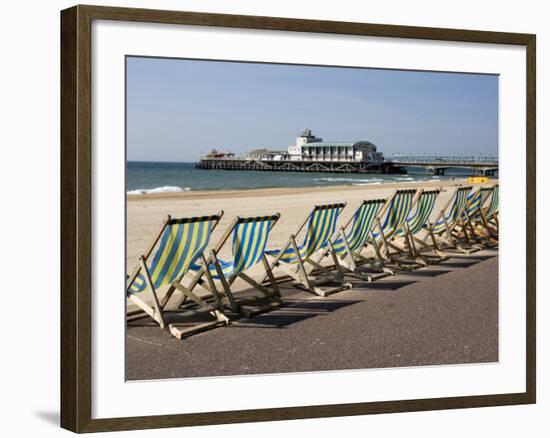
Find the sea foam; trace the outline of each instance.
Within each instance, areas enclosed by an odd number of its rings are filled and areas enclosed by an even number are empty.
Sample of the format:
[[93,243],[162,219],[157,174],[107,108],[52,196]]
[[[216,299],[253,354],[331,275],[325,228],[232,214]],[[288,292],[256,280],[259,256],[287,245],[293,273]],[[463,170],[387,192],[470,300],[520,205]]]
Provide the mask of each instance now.
[[157,193],[172,193],[188,191],[192,189],[189,187],[182,188],[177,186],[164,186],[151,189],[139,189],[128,191],[127,194],[132,195],[154,194]]

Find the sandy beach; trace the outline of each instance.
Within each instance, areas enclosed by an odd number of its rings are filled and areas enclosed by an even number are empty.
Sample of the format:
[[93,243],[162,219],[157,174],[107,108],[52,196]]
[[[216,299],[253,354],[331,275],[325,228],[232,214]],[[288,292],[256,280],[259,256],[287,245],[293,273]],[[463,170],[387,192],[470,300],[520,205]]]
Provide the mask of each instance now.
[[[173,217],[183,217],[210,214],[223,210],[224,215],[212,237],[210,244],[214,244],[235,216],[253,216],[271,214],[279,212],[282,217],[271,232],[268,247],[277,247],[284,244],[291,233],[295,233],[299,225],[304,221],[312,207],[316,204],[347,202],[339,223],[344,224],[352,215],[364,199],[387,198],[396,188],[442,188],[434,212],[439,210],[446,201],[455,185],[467,183],[459,180],[434,182],[385,184],[362,186],[338,186],[318,188],[287,188],[244,190],[210,191],[196,191],[127,196],[127,265],[129,271],[134,267],[140,254],[145,249],[156,232],[165,216],[169,214]],[[231,172],[227,172],[227,178],[231,178]]]

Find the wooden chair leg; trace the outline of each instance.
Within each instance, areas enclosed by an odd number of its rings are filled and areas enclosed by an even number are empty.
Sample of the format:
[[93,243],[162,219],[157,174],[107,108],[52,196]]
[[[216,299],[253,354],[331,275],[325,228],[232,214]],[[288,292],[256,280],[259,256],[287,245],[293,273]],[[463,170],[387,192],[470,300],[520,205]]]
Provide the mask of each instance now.
[[207,282],[214,298],[220,311],[223,311],[223,305],[221,297],[215,285],[214,279],[212,277],[209,267],[209,263],[203,254],[201,257],[203,261],[203,266],[205,266],[205,275],[207,279]]
[[134,304],[138,306],[141,312],[137,312],[131,316],[134,316],[126,319],[128,320],[139,319],[145,316],[142,312],[143,312],[150,317],[161,326],[161,321],[158,316],[159,314],[155,310],[155,309],[148,304],[134,293],[131,292],[127,294],[127,299]]
[[308,276],[301,256],[299,252],[298,246],[294,237],[293,235],[292,238],[292,244],[293,248],[296,253],[297,259],[298,269],[301,275],[303,281],[302,281],[304,285],[307,289],[311,289],[310,281]]
[[224,274],[218,259],[214,253],[212,253],[212,259],[217,273],[220,281],[224,290],[224,294],[229,302],[230,306],[233,311],[238,311],[239,307],[235,300],[231,291],[230,286]]
[[266,256],[264,253],[262,256],[262,262],[268,278],[275,293],[278,297],[281,297],[281,293],[272,271]]
[[144,256],[140,256],[140,263],[148,286],[151,292],[153,299],[154,306],[158,319],[157,321],[162,328],[166,327],[165,326],[164,320],[162,315],[162,311],[155,288],[151,279],[148,268],[147,268]]

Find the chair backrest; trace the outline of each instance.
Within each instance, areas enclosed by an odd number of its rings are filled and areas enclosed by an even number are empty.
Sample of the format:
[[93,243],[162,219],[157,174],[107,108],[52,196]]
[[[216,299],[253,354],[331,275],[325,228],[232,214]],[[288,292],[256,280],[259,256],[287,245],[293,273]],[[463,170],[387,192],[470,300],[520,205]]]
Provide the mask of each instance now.
[[464,216],[468,219],[473,220],[478,219],[481,215],[481,207],[485,202],[493,191],[493,187],[482,187],[472,191],[468,196],[465,208],[464,209]]
[[233,233],[232,249],[233,253],[233,273],[238,274],[248,269],[257,263],[261,261],[268,239],[269,233],[279,218],[279,214],[274,215],[258,217],[238,218]]
[[365,246],[375,223],[375,220],[381,208],[387,201],[386,199],[374,199],[372,200],[365,200],[357,210],[353,217],[350,228],[346,235],[346,238],[352,251],[355,251]]
[[473,219],[478,216],[480,207],[482,203],[483,195],[482,188],[474,190],[468,195],[465,207],[463,211],[464,216],[469,219]]
[[[204,251],[210,240],[212,229],[219,220],[219,215],[174,219],[170,218],[166,223],[151,263],[149,267],[149,272],[153,286],[157,288],[177,280],[187,273],[189,267],[197,261]],[[139,273],[128,289],[133,292],[142,292],[147,286],[144,275]]]
[[[439,188],[434,190],[422,190],[416,202],[416,208],[410,211],[408,217],[407,215],[406,223],[410,233],[414,235],[420,231],[428,222],[428,220],[434,209],[436,200],[441,190]],[[404,230],[400,229],[398,234],[403,234]]]
[[452,203],[445,216],[446,221],[452,229],[461,218],[468,201],[468,195],[473,188],[470,186],[464,186],[456,189],[454,195]]
[[492,195],[489,206],[486,212],[486,218],[490,218],[496,214],[499,210],[499,185],[497,184],[493,186]]
[[389,204],[382,227],[383,233],[386,238],[401,230],[402,226],[408,215],[413,205],[413,201],[417,191],[416,189],[402,189],[396,191]]
[[330,238],[334,235],[339,216],[346,204],[344,203],[338,203],[336,204],[331,204],[315,206],[309,217],[306,233],[304,240],[303,246],[305,250],[303,257],[307,258],[320,249],[326,247]]

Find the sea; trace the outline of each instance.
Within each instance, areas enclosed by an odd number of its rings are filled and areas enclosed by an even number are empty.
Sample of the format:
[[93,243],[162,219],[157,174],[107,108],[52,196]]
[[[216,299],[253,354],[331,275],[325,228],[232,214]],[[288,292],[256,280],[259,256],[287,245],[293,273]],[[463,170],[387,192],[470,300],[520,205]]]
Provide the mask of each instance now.
[[424,169],[413,168],[407,169],[407,174],[384,175],[376,174],[346,174],[286,172],[196,169],[194,163],[128,161],[126,171],[126,190],[128,194],[141,194],[206,190],[233,190],[263,188],[321,187],[342,185],[359,186],[368,186],[389,183],[405,183],[423,181],[429,181],[433,182],[465,178],[473,173],[465,169],[449,169],[444,176],[437,176],[426,174]]

